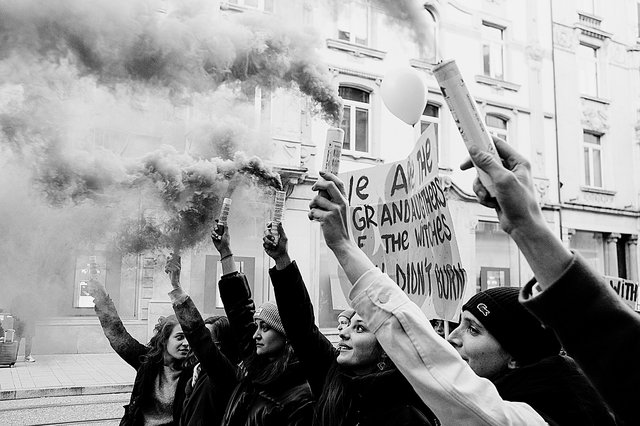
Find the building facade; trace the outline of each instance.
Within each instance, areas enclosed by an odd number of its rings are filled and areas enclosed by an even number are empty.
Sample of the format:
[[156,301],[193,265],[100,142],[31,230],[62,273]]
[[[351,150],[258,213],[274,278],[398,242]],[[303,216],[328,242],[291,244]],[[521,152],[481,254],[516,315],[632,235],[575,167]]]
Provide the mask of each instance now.
[[[423,19],[431,22],[428,41],[417,44],[409,27],[393,20],[374,0],[353,0],[320,2],[285,0],[231,0],[219,2],[219,14],[256,13],[284,15],[317,32],[322,41],[320,51],[344,105],[342,126],[346,134],[341,169],[347,171],[406,158],[425,125],[437,125],[439,170],[445,180],[461,256],[469,277],[465,300],[478,291],[497,286],[523,286],[533,273],[507,234],[500,230],[495,213],[477,203],[471,188],[475,173],[458,169],[468,154],[431,71],[435,61],[455,58],[491,132],[503,138],[531,160],[536,192],[548,223],[570,248],[583,254],[601,273],[638,281],[638,235],[640,231],[640,102],[640,47],[639,1],[618,0],[623,7],[609,7],[605,0],[558,1],[518,0],[432,0],[424,4]],[[284,223],[289,239],[289,251],[298,264],[310,292],[321,329],[329,335],[335,334],[335,318],[347,305],[340,289],[340,269],[324,243],[319,226],[306,218],[313,185],[318,175],[328,124],[315,114],[309,100],[294,91],[256,91],[256,124],[268,137],[268,162],[280,172],[288,195]],[[120,258],[96,248],[93,253],[79,254],[73,275],[69,274],[69,302],[61,316],[39,321],[34,353],[102,352],[110,350],[90,306],[78,291],[92,254],[102,267],[104,281],[130,333],[145,343],[159,316],[173,313],[167,295],[170,285],[163,271],[165,257],[158,253]],[[241,270],[247,273],[257,305],[273,297],[267,272],[272,263],[261,247],[263,223],[250,215],[230,219],[234,254]],[[385,73],[399,65],[410,65],[420,72],[428,89],[428,102],[420,122],[413,128],[392,115],[382,101],[380,89]],[[216,287],[221,268],[215,248],[209,246],[183,258],[182,283],[204,315],[224,314]],[[129,138],[131,147],[161,139],[168,133],[184,140],[184,116],[177,115],[165,129],[142,128],[136,138]],[[251,206],[257,210],[268,208],[268,199],[257,199]]]

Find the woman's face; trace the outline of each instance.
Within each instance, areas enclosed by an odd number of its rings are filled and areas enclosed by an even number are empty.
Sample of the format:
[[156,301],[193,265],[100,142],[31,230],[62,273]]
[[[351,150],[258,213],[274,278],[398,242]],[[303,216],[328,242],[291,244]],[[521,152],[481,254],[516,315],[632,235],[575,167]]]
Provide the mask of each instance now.
[[342,328],[348,327],[350,322],[349,318],[348,318],[344,316],[339,316],[338,319],[338,331],[340,332],[344,329]]
[[375,335],[369,330],[360,316],[356,313],[351,319],[350,323],[342,328],[339,333],[340,341],[338,344],[339,353],[337,359],[339,365],[350,368],[357,372],[358,370],[367,371],[380,360],[382,354],[382,350],[376,339]]
[[284,350],[286,343],[285,337],[277,331],[272,328],[265,322],[260,319],[255,319],[255,321],[257,328],[253,336],[256,343],[256,354],[261,356],[276,357]]
[[166,352],[169,357],[179,361],[184,360],[187,356],[189,352],[189,344],[184,334],[180,325],[176,324],[173,329],[166,344]]
[[463,311],[460,324],[457,328],[450,333],[448,340],[477,375],[491,380],[497,376],[509,367],[509,363],[512,358],[502,347],[498,342],[482,325],[475,316],[467,311]]

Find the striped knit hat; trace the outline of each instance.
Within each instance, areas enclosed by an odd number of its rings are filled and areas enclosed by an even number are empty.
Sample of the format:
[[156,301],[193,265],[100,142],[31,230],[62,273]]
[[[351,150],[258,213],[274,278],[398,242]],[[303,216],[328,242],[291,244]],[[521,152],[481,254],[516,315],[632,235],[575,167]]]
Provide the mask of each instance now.
[[286,337],[286,335],[279,313],[276,303],[269,301],[267,301],[258,308],[256,310],[253,317],[255,321],[255,319],[259,319],[266,323],[272,328],[281,334]]
[[559,353],[561,345],[551,330],[544,328],[538,320],[521,305],[518,299],[519,288],[511,287],[497,287],[480,292],[473,296],[468,302],[464,304],[462,309],[471,313],[515,360],[525,365],[537,362],[545,358]]

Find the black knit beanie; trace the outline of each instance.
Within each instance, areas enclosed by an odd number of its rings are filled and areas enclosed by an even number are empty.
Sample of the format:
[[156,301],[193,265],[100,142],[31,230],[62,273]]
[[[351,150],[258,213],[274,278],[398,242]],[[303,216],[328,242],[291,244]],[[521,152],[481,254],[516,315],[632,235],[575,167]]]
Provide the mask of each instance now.
[[518,300],[519,288],[511,287],[499,287],[486,290],[476,294],[468,302],[464,304],[462,310],[470,311],[486,329],[514,359],[522,365],[532,364],[542,359],[559,353],[561,345],[551,330],[543,328],[539,321],[522,306]]

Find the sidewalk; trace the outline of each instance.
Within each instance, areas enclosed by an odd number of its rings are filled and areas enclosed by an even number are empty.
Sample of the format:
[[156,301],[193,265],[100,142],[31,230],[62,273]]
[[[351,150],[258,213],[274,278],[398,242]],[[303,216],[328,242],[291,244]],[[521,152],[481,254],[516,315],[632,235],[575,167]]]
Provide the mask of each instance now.
[[5,367],[0,367],[0,400],[12,399],[33,398],[48,396],[66,396],[111,393],[130,392],[136,372],[115,353],[105,354],[70,354],[48,355],[35,355],[36,363],[25,363],[21,355],[13,368]]

